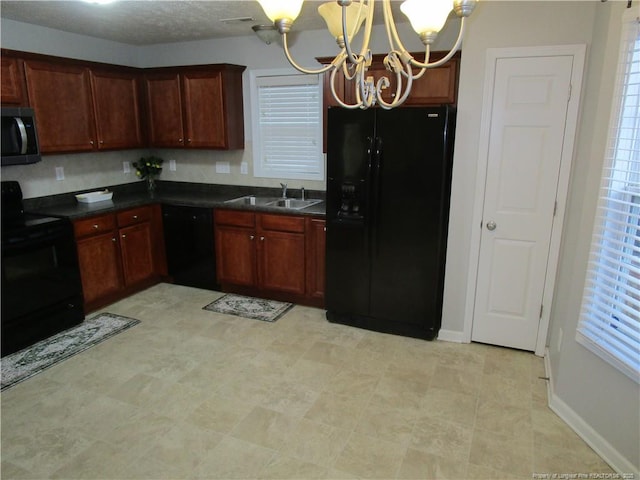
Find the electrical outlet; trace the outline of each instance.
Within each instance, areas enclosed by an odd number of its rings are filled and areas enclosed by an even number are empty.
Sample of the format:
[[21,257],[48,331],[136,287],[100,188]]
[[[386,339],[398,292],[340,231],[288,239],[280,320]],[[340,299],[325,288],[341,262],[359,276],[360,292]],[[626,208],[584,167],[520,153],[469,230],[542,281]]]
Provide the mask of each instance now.
[[175,172],[176,170],[176,160],[174,159],[170,159],[169,162],[169,170]]
[[240,166],[241,172],[241,174],[245,174],[244,175],[248,174],[248,163],[243,161]]
[[55,170],[56,180],[60,181],[65,179],[64,168],[61,166],[57,167],[55,167]]
[[130,161],[123,161],[123,173],[126,174],[130,173],[131,171]]
[[217,161],[215,165],[215,169],[216,173],[227,174],[231,173],[230,172],[230,165],[228,161]]

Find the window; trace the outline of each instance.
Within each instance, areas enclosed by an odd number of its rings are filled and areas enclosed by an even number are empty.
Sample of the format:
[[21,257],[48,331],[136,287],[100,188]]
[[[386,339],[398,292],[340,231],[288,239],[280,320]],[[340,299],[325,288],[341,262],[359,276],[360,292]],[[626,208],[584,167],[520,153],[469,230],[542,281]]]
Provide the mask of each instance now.
[[628,8],[623,19],[621,50],[614,97],[614,109],[610,123],[609,141],[602,178],[602,182],[580,320],[578,326],[577,341],[640,383],[640,19]]
[[254,174],[257,177],[310,180],[324,180],[324,157],[322,153],[322,94],[320,78],[316,75],[293,74],[288,71],[254,71],[251,75],[251,86],[253,126]]

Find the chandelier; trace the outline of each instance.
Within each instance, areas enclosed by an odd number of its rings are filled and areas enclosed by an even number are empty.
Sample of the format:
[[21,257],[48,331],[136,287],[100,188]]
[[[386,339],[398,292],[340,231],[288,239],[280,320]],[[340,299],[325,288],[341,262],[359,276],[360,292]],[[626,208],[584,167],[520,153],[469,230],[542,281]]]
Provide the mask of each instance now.
[[[330,71],[331,92],[337,103],[343,107],[365,109],[377,104],[386,110],[402,105],[411,92],[413,81],[422,77],[427,69],[441,66],[453,57],[462,42],[466,19],[474,10],[477,0],[405,0],[399,8],[406,15],[425,47],[425,57],[423,62],[416,60],[405,48],[400,39],[394,22],[390,0],[381,0],[389,46],[389,51],[383,61],[388,74],[395,78],[395,93],[391,102],[384,101],[382,91],[391,85],[389,77],[384,76],[375,81],[369,70],[372,60],[372,53],[369,46],[373,24],[375,0],[337,0],[321,4],[317,11],[324,19],[331,34],[341,50],[330,64],[318,69],[307,69],[297,64],[292,57],[288,47],[287,36],[302,7],[304,0],[257,0],[282,36],[285,55],[293,67],[304,74],[323,74]],[[452,9],[461,20],[458,38],[448,54],[436,61],[429,62],[430,49],[438,33],[443,27]],[[335,88],[338,71],[343,71],[344,78],[355,81],[355,103],[349,104],[339,97]],[[359,31],[365,21],[361,53],[355,53],[350,44]]]

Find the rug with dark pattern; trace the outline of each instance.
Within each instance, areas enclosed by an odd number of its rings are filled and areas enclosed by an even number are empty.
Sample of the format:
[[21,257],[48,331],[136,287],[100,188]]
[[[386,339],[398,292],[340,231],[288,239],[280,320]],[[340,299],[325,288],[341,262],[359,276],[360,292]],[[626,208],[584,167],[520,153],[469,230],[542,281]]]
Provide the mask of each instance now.
[[75,355],[139,323],[139,320],[134,319],[109,313],[102,313],[88,319],[81,324],[59,333],[24,349],[9,355],[1,359],[1,390],[11,387],[70,357]]
[[269,322],[275,322],[292,308],[294,304],[283,302],[263,299],[232,294],[226,294],[203,308],[203,309],[219,313],[233,315],[241,317]]

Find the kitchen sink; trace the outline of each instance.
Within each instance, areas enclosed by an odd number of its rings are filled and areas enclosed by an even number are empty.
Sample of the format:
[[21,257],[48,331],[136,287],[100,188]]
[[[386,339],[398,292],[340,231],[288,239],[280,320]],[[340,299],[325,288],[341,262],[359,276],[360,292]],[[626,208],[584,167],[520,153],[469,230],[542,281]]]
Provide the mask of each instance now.
[[225,201],[225,203],[241,205],[250,205],[263,206],[272,204],[275,201],[273,197],[242,196],[244,197],[241,197]]
[[301,199],[285,198],[275,199],[272,197],[262,197],[249,195],[225,201],[228,204],[261,206],[276,207],[287,209],[299,210],[319,203],[323,200],[317,199],[307,199],[303,200]]
[[287,198],[285,199],[279,199],[267,205],[270,206],[299,210],[319,203],[323,200],[315,199],[305,199],[307,200]]

